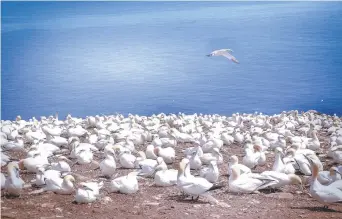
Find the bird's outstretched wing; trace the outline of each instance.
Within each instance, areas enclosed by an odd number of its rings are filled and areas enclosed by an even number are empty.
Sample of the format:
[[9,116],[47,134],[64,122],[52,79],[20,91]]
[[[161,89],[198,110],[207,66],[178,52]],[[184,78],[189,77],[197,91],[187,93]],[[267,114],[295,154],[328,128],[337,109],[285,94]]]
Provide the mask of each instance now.
[[230,49],[221,49],[221,50],[229,53],[233,53],[234,51]]
[[226,53],[222,53],[222,57],[223,56],[236,63],[239,63],[239,61],[232,55],[228,52],[224,52]]

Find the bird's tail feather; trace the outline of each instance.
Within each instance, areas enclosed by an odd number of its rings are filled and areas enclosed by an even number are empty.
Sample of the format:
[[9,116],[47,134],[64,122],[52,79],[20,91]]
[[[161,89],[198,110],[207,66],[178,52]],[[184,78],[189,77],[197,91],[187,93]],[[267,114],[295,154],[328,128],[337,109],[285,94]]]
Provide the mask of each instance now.
[[214,184],[208,191],[210,191],[218,189],[225,187],[225,186],[222,182],[218,184]]

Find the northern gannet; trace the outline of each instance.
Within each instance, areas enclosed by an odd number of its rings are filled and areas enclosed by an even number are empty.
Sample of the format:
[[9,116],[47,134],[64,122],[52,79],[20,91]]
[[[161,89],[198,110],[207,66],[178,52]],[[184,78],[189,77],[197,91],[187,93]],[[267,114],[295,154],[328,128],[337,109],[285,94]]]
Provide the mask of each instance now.
[[206,168],[201,169],[200,174],[200,176],[208,180],[208,181],[212,183],[216,183],[218,181],[219,175],[219,170],[217,166],[217,162],[214,160],[209,162],[209,167],[204,167]]
[[[71,172],[71,168],[69,164],[65,161],[63,160],[59,160],[61,161],[51,163],[50,166],[51,164],[51,169],[54,170],[55,170],[59,171],[63,173],[64,172]],[[66,159],[66,158],[62,156],[59,158],[65,159]]]
[[154,181],[156,185],[156,186],[160,186],[163,187],[175,185],[177,184],[177,180],[178,170],[172,169],[169,169],[165,170],[160,170],[156,172],[154,177]]
[[125,152],[121,152],[119,156],[119,161],[122,167],[125,168],[129,169],[133,169],[135,168],[135,164],[136,158],[134,155],[132,155],[130,151],[123,151]]
[[[193,154],[188,157],[188,158],[190,161],[190,169],[194,169],[197,170],[201,168],[202,164],[202,162],[199,154],[201,153],[201,147],[199,146],[197,146],[197,150],[191,153]],[[202,153],[203,155],[203,152]]]
[[328,185],[338,180],[341,180],[341,174],[339,172],[338,168],[333,166],[333,167],[330,168],[329,171],[320,171],[318,174],[317,180],[323,185]]
[[269,177],[264,176],[257,174],[249,173],[251,174],[244,174],[240,175],[240,171],[238,167],[233,167],[232,169],[232,173],[229,177],[228,183],[229,185],[229,189],[231,192],[238,193],[255,193],[259,190],[263,189],[276,184],[277,182],[273,179]]
[[78,203],[90,203],[96,201],[97,197],[98,197],[91,188],[85,185],[82,185],[82,187],[77,189],[75,197],[75,201]]
[[114,174],[116,169],[115,154],[114,150],[111,148],[105,148],[105,159],[101,161],[99,165],[101,172],[102,175],[106,177],[110,177]]
[[155,149],[154,145],[151,144],[146,147],[146,151],[145,155],[146,153],[146,158],[148,159],[152,159],[156,160],[158,156],[155,154]]
[[158,146],[158,147],[153,148],[156,155],[163,158],[165,163],[168,164],[172,164],[175,160],[175,152],[174,148],[170,147],[162,148]]
[[38,185],[36,186],[41,186],[46,184],[45,181],[46,178],[51,179],[56,178],[60,178],[61,176],[61,172],[56,170],[47,170],[46,171],[45,166],[41,166],[43,167],[38,167],[37,170],[36,176],[35,180],[32,180],[33,184]]
[[287,174],[275,171],[265,171],[260,174],[260,175],[265,176],[269,178],[274,179],[276,182],[276,184],[271,185],[270,188],[278,188],[283,187],[283,186],[292,184],[293,185],[300,185],[301,190],[303,190],[302,185],[302,181],[300,177],[294,174]]
[[155,159],[149,159],[147,158],[145,153],[142,151],[138,151],[139,156],[136,158],[135,162],[135,166],[136,168],[140,168],[145,165],[152,167],[156,166],[157,164],[158,166],[158,161]]
[[19,166],[17,162],[10,162],[7,166],[8,176],[5,181],[5,189],[7,193],[7,194],[15,196],[20,196],[20,194],[24,186],[24,181],[20,178],[19,173]]
[[211,162],[209,161],[216,160],[217,162],[217,164],[221,164],[223,161],[223,157],[218,148],[215,148],[211,151],[213,152],[207,153],[203,153],[203,154],[200,158],[203,164],[208,164]]
[[19,161],[19,164],[18,164],[21,170],[27,169],[29,171],[27,172],[35,173],[37,169],[37,167],[43,166],[49,164],[47,157],[41,154],[41,152],[36,152],[32,157],[28,157]]
[[95,196],[99,196],[100,192],[100,190],[104,185],[103,181],[97,182],[92,181],[88,181],[86,182],[81,182],[80,185],[84,186],[91,189]]
[[238,167],[239,171],[240,169],[240,174],[246,174],[251,173],[251,169],[248,167],[242,164],[239,164],[238,161],[238,157],[235,155],[233,155],[229,158],[228,163],[228,175],[231,175],[232,173],[231,169],[234,167]]
[[216,50],[207,55],[208,57],[215,56],[223,56],[227,58],[235,63],[239,63],[239,61],[232,55],[231,54],[233,51],[230,49],[218,49],[220,50]]
[[109,187],[109,192],[118,192],[126,194],[129,194],[136,193],[139,189],[138,183],[137,176],[139,172],[130,172],[128,175],[119,177],[115,179],[112,180]]
[[82,165],[85,164],[89,164],[93,162],[93,154],[91,150],[89,149],[82,149],[78,151],[76,155],[77,161],[77,163]]

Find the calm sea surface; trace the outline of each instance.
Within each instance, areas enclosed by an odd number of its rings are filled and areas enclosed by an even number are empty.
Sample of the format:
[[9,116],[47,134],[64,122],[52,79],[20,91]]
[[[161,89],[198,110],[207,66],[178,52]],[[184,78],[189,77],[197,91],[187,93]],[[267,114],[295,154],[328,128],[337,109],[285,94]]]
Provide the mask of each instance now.
[[[84,117],[88,115],[119,113],[131,113],[145,115],[162,112],[209,113],[230,114],[236,112],[260,112],[272,114],[291,109],[306,110],[312,109],[331,114],[342,114],[342,3],[305,2],[249,3],[219,2],[215,3],[185,2],[48,2],[26,3],[2,2],[1,62],[1,119],[13,119],[19,114],[25,119],[58,113],[63,117],[69,113],[74,116]],[[221,48],[231,48],[239,61],[239,66],[221,57],[205,57],[210,51]]]

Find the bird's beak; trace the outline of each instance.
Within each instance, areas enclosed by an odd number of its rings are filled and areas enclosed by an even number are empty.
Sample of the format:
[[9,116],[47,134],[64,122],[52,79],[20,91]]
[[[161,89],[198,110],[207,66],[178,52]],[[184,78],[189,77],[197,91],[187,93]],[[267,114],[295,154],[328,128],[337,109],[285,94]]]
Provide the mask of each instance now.
[[342,173],[341,172],[337,170],[336,172],[342,176]]
[[93,191],[91,188],[84,186],[84,189],[87,190]]
[[205,56],[209,57],[212,56],[210,55],[212,54],[209,54]]
[[283,159],[285,156],[284,152],[280,152],[282,156]]

